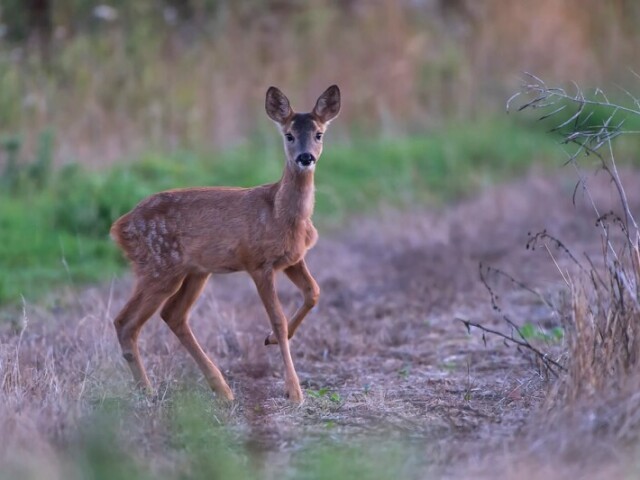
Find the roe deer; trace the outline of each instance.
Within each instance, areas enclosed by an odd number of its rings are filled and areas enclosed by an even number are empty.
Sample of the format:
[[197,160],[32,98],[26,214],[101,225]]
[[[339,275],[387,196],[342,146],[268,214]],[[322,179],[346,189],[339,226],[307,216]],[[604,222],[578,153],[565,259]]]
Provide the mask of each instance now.
[[[277,123],[283,136],[286,159],[284,173],[278,182],[250,188],[208,187],[170,190],[149,196],[112,225],[111,234],[130,260],[137,280],[132,296],[114,321],[120,346],[138,386],[150,392],[151,386],[140,357],[137,341],[142,326],[164,301],[160,315],[198,364],[211,388],[222,398],[233,401],[233,394],[219,370],[203,351],[188,325],[189,311],[212,273],[247,271],[254,281],[271,323],[272,331],[265,340],[265,345],[278,344],[284,361],[286,394],[294,403],[302,403],[303,396],[289,349],[289,341],[307,314],[317,303],[320,290],[304,262],[305,253],[317,242],[317,232],[311,221],[314,204],[314,169],[322,151],[322,138],[328,124],[338,115],[340,108],[340,90],[334,84],[319,97],[311,113],[294,113],[286,96],[274,86],[267,89],[265,106],[268,116]],[[276,293],[275,275],[281,269],[303,294],[304,300],[288,324]]]

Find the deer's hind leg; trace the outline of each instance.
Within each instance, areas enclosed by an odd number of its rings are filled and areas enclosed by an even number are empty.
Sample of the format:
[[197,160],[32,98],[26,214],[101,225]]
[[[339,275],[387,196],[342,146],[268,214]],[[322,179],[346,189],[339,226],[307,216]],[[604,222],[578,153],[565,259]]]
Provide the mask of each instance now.
[[167,297],[173,295],[179,288],[183,277],[176,277],[169,279],[165,278],[151,282],[139,278],[132,296],[114,320],[116,330],[122,353],[130,368],[137,386],[149,392],[152,390],[151,385],[141,360],[138,345],[138,336],[143,326]]
[[220,371],[205,353],[195,337],[188,323],[190,309],[200,294],[210,274],[188,274],[180,288],[172,297],[168,299],[161,311],[160,315],[197,363],[211,388],[220,396],[226,400],[230,401],[234,399],[233,394]]

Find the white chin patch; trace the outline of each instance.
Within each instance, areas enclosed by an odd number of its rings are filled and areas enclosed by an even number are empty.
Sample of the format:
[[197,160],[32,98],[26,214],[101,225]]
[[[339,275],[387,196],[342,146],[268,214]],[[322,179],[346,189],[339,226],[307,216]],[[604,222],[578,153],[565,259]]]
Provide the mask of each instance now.
[[308,165],[304,165],[300,163],[296,162],[297,168],[301,171],[311,171],[315,170],[316,162],[313,162]]

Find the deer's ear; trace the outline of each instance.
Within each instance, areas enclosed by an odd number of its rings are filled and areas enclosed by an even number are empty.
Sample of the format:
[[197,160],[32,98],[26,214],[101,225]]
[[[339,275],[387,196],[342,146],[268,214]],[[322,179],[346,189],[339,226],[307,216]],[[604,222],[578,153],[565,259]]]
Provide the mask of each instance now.
[[272,86],[267,90],[265,104],[266,114],[276,123],[283,124],[293,115],[289,100],[278,88]]
[[341,104],[340,91],[337,85],[332,85],[320,95],[314,108],[313,113],[322,123],[327,124],[338,116]]

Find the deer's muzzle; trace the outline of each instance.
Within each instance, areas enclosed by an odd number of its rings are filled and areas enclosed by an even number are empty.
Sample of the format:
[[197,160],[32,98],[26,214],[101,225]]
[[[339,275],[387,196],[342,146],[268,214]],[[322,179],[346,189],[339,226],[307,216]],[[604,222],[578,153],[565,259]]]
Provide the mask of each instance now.
[[296,163],[303,167],[308,167],[312,165],[316,162],[316,159],[312,154],[308,153],[301,153],[296,159]]

